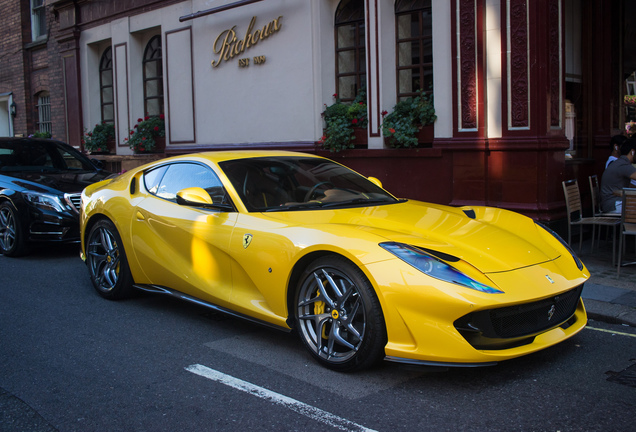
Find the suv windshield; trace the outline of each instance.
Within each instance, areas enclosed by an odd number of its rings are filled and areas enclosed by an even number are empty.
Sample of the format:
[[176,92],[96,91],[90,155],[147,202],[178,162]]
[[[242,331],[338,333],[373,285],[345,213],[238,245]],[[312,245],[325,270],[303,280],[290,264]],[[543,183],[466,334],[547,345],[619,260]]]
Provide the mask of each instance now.
[[0,171],[5,172],[20,172],[31,171],[36,172],[59,171],[87,171],[94,172],[96,169],[87,158],[84,157],[70,146],[65,146],[54,141],[34,140],[28,140],[5,141],[0,143]]
[[323,208],[363,206],[396,203],[398,200],[364,177],[345,167],[326,159],[307,157],[263,157],[227,161],[219,163],[249,212],[300,210]]

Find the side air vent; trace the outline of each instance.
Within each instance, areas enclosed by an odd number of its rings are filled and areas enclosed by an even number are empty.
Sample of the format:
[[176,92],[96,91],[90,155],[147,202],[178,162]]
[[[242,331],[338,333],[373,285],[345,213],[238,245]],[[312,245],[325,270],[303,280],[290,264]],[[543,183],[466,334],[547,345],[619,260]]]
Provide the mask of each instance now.
[[463,211],[466,215],[468,217],[472,219],[475,219],[476,217],[475,211],[471,209],[463,209]]

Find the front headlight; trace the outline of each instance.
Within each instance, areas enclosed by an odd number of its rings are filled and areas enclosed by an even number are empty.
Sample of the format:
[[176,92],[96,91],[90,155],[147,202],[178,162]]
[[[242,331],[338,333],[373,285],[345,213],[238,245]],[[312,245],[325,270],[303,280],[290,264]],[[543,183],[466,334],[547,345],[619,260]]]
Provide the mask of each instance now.
[[61,212],[67,211],[67,209],[59,197],[55,195],[43,193],[31,192],[24,192],[23,194],[26,201],[32,205],[40,209]]
[[551,235],[558,240],[571,255],[577,266],[578,270],[583,270],[584,266],[582,261],[581,261],[576,254],[564,240],[555,232],[546,226],[538,222],[535,222],[537,226],[542,228]]
[[481,292],[494,294],[503,293],[501,290],[483,284],[475,280],[448,264],[416,247],[406,244],[390,242],[380,243],[380,246],[415,268],[429,276],[440,280],[470,288]]

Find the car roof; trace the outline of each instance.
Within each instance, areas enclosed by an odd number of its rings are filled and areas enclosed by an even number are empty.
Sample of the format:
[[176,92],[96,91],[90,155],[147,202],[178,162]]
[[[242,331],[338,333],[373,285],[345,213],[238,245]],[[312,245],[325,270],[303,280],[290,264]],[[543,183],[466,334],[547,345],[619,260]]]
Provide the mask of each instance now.
[[216,163],[233,160],[267,157],[292,157],[296,158],[300,157],[321,158],[320,156],[306,153],[290,151],[262,150],[235,150],[230,151],[211,151],[182,155],[172,159],[183,159],[200,157]]

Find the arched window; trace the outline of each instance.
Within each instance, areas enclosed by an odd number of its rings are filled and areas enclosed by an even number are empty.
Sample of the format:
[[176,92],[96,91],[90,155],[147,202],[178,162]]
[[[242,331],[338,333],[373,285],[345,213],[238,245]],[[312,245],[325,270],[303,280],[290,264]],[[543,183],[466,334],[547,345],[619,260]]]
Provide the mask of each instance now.
[[111,47],[108,47],[104,52],[101,58],[99,67],[100,79],[100,92],[101,108],[102,122],[114,123],[114,109],[113,86],[112,52]]
[[164,114],[163,91],[162,51],[161,46],[161,36],[158,35],[151,38],[145,49],[143,59],[144,98],[144,109],[146,114],[150,116]]
[[365,25],[364,14],[364,0],[342,0],[337,9],[335,19],[336,57],[336,91],[341,101],[353,101],[359,91],[365,87],[366,81]]
[[432,91],[433,83],[432,25],[431,0],[399,0],[395,3],[397,54],[397,94],[399,100],[415,95],[416,90]]

